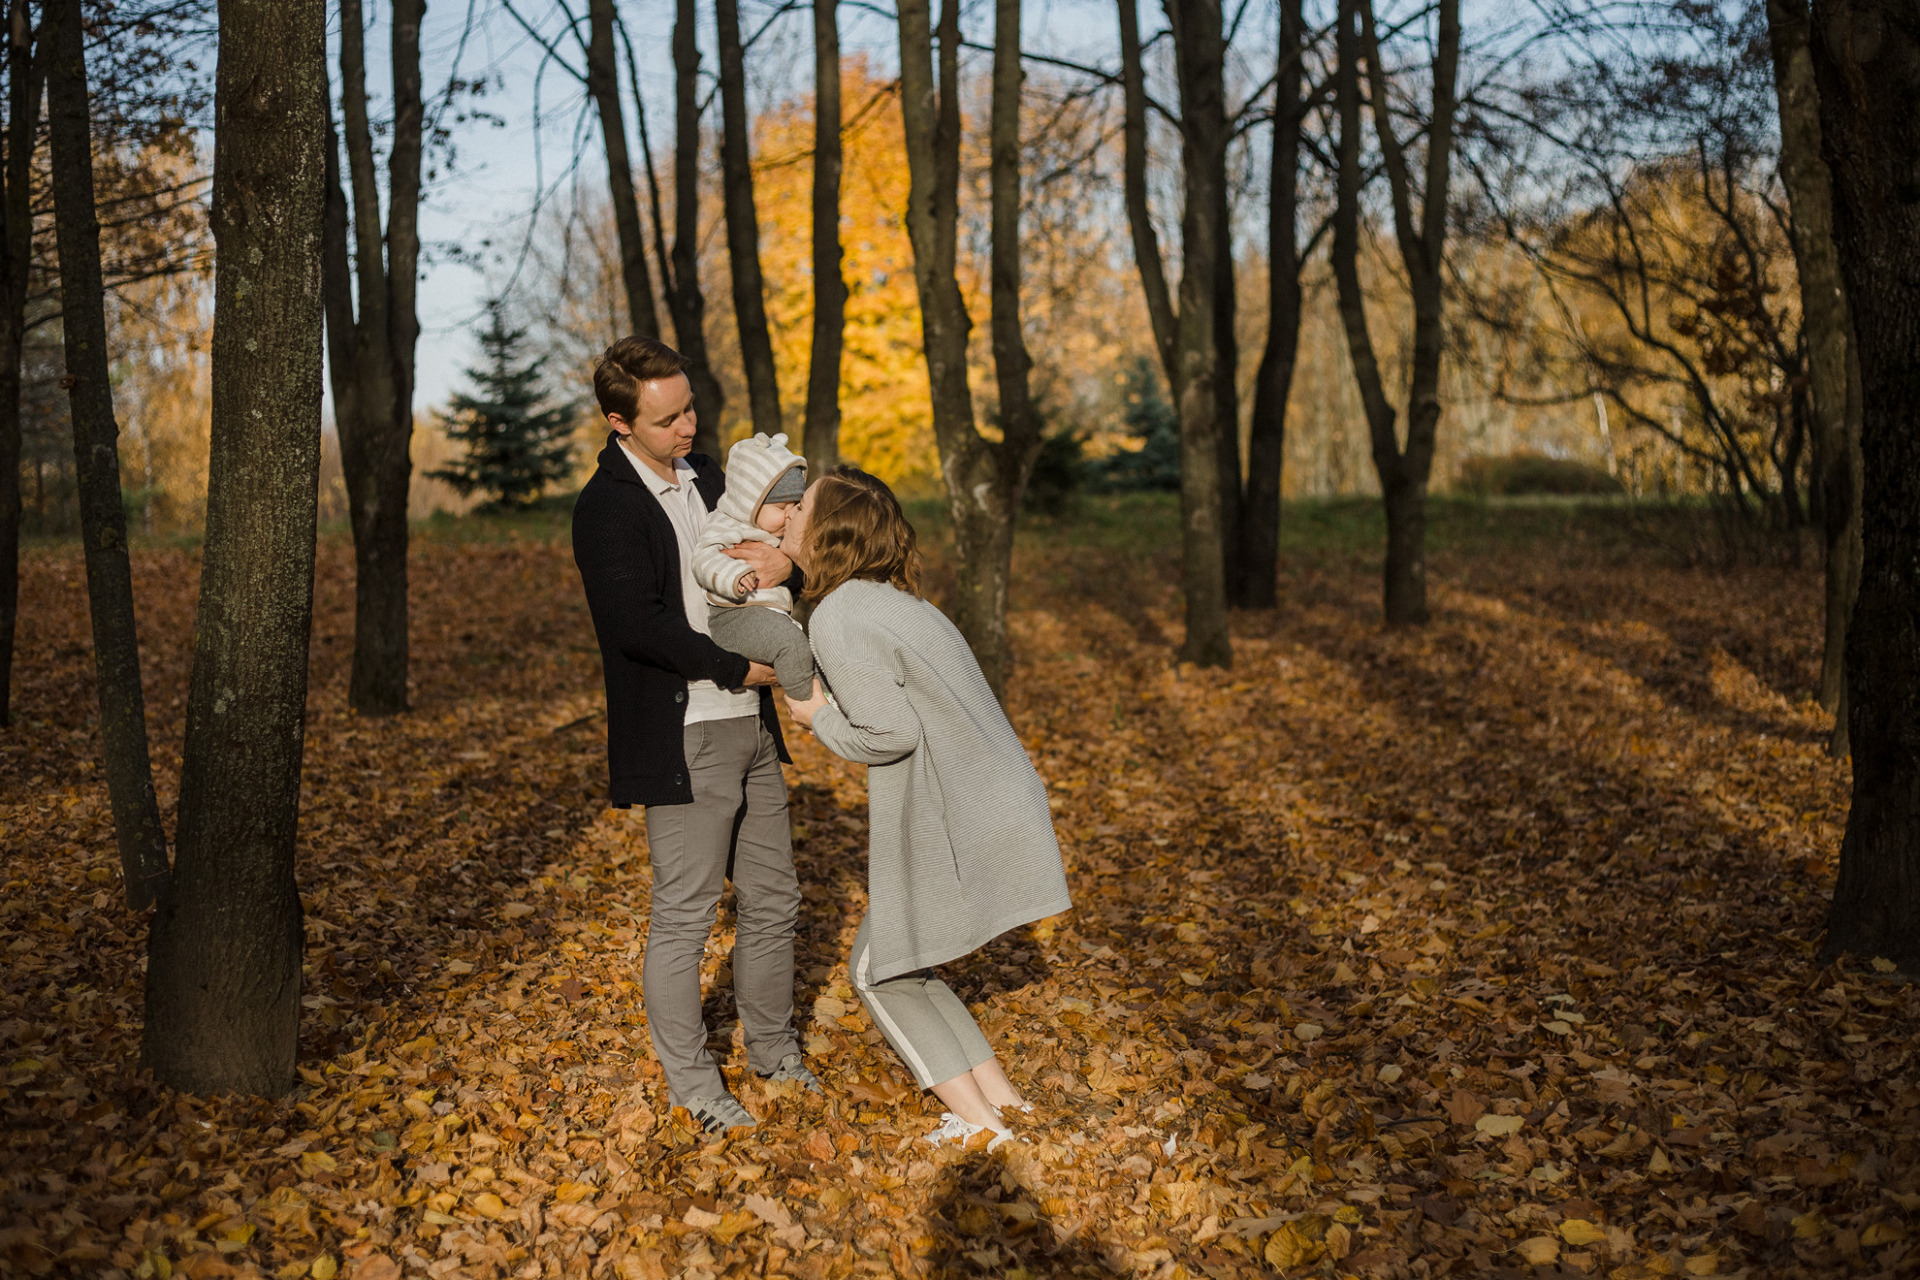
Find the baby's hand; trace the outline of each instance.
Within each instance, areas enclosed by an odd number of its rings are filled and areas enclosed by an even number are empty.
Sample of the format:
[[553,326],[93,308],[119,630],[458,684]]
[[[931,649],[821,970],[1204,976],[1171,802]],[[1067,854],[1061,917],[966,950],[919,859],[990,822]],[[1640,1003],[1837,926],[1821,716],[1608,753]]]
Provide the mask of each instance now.
[[737,581],[735,591],[736,596],[743,598],[759,589],[757,574],[751,570],[741,575]]

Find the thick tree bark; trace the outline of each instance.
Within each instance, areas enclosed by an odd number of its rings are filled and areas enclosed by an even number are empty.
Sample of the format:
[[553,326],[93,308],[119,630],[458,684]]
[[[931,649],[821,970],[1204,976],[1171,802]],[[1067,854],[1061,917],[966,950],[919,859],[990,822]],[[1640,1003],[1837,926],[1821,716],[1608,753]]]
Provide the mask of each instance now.
[[737,0],[716,0],[722,132],[721,139],[723,191],[733,301],[754,431],[772,436],[783,431],[778,382],[765,307],[746,102],[744,55],[740,37]]
[[1912,0],[1819,0],[1813,11],[1811,51],[1820,101],[1823,151],[1832,179],[1835,238],[1857,346],[1862,395],[1863,553],[1858,593],[1846,641],[1845,673],[1853,759],[1853,792],[1824,954],[1887,957],[1909,973],[1920,972],[1920,377],[1920,201],[1915,200],[1914,173],[1920,154],[1920,119],[1912,108],[1920,92],[1920,27]]
[[1180,402],[1181,368],[1177,346],[1177,319],[1148,202],[1147,103],[1136,0],[1117,0],[1123,93],[1123,191],[1133,248],[1154,341],[1174,404]]
[[992,239],[992,326],[1003,418],[1002,440],[991,443],[977,431],[967,373],[967,347],[971,321],[956,276],[961,126],[959,67],[959,0],[945,0],[939,22],[937,78],[929,0],[903,0],[899,7],[902,110],[909,169],[907,223],[922,314],[923,345],[929,371],[935,431],[960,563],[956,621],[997,695],[1003,698],[1011,665],[1006,626],[1012,531],[1021,491],[1039,449],[1038,426],[1027,393],[1027,353],[1021,334],[1018,295],[1019,0],[996,0],[996,40],[991,123]]
[[814,290],[814,309],[803,441],[804,450],[816,475],[822,474],[839,462],[840,385],[847,289],[842,273],[843,251],[839,232],[842,161],[840,61],[836,0],[816,0],[813,5],[815,68],[815,137],[812,186],[812,251]]
[[412,467],[410,454],[415,353],[419,329],[416,305],[422,125],[420,30],[426,0],[396,0],[392,15],[391,59],[395,112],[388,166],[388,218],[383,242],[373,140],[367,109],[362,0],[341,0],[342,115],[352,192],[352,225],[360,311],[354,326],[354,395],[336,398],[335,413],[355,543],[355,644],[349,691],[349,705],[365,714],[390,714],[406,711],[408,675],[408,504]]
[[300,1006],[302,918],[294,871],[311,612],[319,441],[323,149],[327,95],[324,0],[227,0],[220,6],[212,224],[217,248],[210,464],[206,538],[182,777],[178,862],[153,924],[147,977],[144,1063],[167,1085],[195,1092],[284,1093],[293,1083]]
[[1246,485],[1242,519],[1242,606],[1267,609],[1276,607],[1281,487],[1287,408],[1295,366],[1301,322],[1300,256],[1297,244],[1298,178],[1305,106],[1301,100],[1304,75],[1305,29],[1303,0],[1282,0],[1272,146],[1269,216],[1269,330],[1258,373],[1250,428]]
[[48,85],[50,166],[56,216],[66,370],[95,659],[102,756],[128,900],[136,910],[146,908],[163,891],[168,875],[166,840],[152,778],[118,454],[118,426],[114,416],[92,164],[92,141],[81,0],[49,0],[47,29],[55,47]]
[[[1227,196],[1221,183],[1228,135],[1225,118],[1223,14],[1219,0],[1169,4],[1179,85],[1185,197],[1182,218],[1183,260],[1176,331],[1177,409],[1181,426],[1181,498],[1186,634],[1179,657],[1203,666],[1231,666],[1226,543],[1235,531],[1227,524],[1225,454],[1237,444],[1221,440],[1221,409],[1228,399],[1219,386],[1221,337],[1218,329],[1228,247],[1219,241],[1226,222],[1219,214]],[[1237,494],[1238,464],[1231,479]]]
[[1845,634],[1858,578],[1859,523],[1854,478],[1858,448],[1858,399],[1850,393],[1848,349],[1853,339],[1834,241],[1831,180],[1821,155],[1820,105],[1809,48],[1809,17],[1804,0],[1768,0],[1767,13],[1780,125],[1780,170],[1792,211],[1791,229],[1808,351],[1808,387],[1812,410],[1819,505],[1823,524],[1825,572],[1825,643],[1819,695],[1822,707],[1837,712],[1843,691]]
[[586,88],[595,105],[601,128],[625,292],[632,332],[658,338],[659,328],[625,130],[617,72],[617,53],[614,41],[614,0],[588,0],[589,39],[586,51]]
[[[1438,399],[1443,319],[1442,275],[1460,36],[1459,0],[1440,0],[1421,214],[1414,218],[1411,174],[1404,151],[1393,130],[1371,0],[1341,0],[1337,34],[1336,104],[1340,126],[1333,259],[1341,315],[1369,426],[1372,456],[1381,485],[1388,529],[1384,574],[1384,613],[1388,625],[1419,625],[1428,621],[1425,552],[1426,497],[1441,407]],[[1374,124],[1389,187],[1396,237],[1412,301],[1413,346],[1408,388],[1406,441],[1403,448],[1396,434],[1396,412],[1389,400],[1371,342],[1359,275],[1360,117],[1359,60],[1366,59]]]
[[675,219],[671,300],[677,349],[693,363],[688,372],[695,398],[697,425],[693,451],[717,458],[719,451],[719,429],[724,408],[724,394],[712,370],[704,334],[704,300],[698,272],[700,225],[698,197],[700,136],[699,72],[696,0],[678,0],[672,46],[676,82]]
[[1229,129],[1225,114],[1224,68],[1225,40],[1221,43],[1223,76],[1218,127],[1221,142],[1210,150],[1217,168],[1208,185],[1214,194],[1215,250],[1214,300],[1216,439],[1219,452],[1220,520],[1223,532],[1221,554],[1228,604],[1235,607],[1246,603],[1245,515],[1239,435],[1238,382],[1239,353],[1236,330],[1237,302],[1226,158]]
[[34,143],[37,133],[45,58],[43,45],[38,53],[26,0],[12,0],[8,16],[8,112],[6,126],[6,162],[0,192],[0,728],[12,724],[11,679],[18,612],[19,540],[22,505],[19,477],[23,441],[21,406],[24,313],[31,261],[31,180]]

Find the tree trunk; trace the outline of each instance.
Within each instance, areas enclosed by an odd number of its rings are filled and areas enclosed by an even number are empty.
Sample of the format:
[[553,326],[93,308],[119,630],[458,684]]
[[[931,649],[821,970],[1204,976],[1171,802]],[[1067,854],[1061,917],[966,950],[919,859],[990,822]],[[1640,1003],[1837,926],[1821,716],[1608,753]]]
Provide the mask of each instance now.
[[816,0],[813,4],[816,100],[812,192],[812,241],[814,306],[803,446],[815,475],[822,474],[839,462],[840,385],[847,289],[842,273],[843,252],[839,232],[842,160],[840,62],[836,0]]
[[971,321],[956,276],[960,158],[959,0],[945,0],[939,24],[939,74],[935,75],[929,0],[904,0],[899,7],[902,112],[909,169],[907,224],[922,315],[923,344],[932,391],[933,418],[960,566],[955,620],[997,696],[1004,698],[1010,667],[1006,624],[1013,525],[1021,491],[1038,451],[1038,425],[1027,390],[1028,361],[1018,309],[1019,100],[1021,83],[1018,0],[996,0],[996,40],[991,121],[992,241],[992,329],[1003,426],[1001,441],[991,443],[976,430],[966,359]]
[[1920,50],[1911,5],[1869,0],[1820,0],[1812,13],[1811,54],[1819,93],[1823,149],[1832,179],[1835,238],[1857,346],[1862,391],[1863,555],[1856,605],[1846,636],[1845,685],[1853,758],[1853,793],[1824,954],[1888,958],[1909,973],[1920,972],[1920,385],[1913,372],[1920,364],[1920,205],[1913,200],[1913,159],[1920,151],[1920,120],[1912,109],[1920,84]]
[[1809,17],[1804,0],[1768,0],[1767,13],[1780,125],[1780,171],[1792,210],[1791,229],[1808,350],[1808,379],[1819,473],[1815,478],[1822,517],[1825,563],[1825,640],[1819,698],[1824,709],[1837,711],[1843,685],[1845,633],[1855,590],[1853,544],[1858,536],[1852,457],[1858,446],[1857,404],[1849,394],[1848,347],[1852,340],[1845,293],[1834,244],[1831,180],[1821,155],[1820,104],[1809,50]]
[[601,127],[628,311],[633,333],[658,338],[659,330],[635,186],[627,146],[617,73],[617,54],[614,41],[614,0],[587,0],[590,36],[586,52],[586,88],[596,107]]
[[337,399],[335,410],[355,544],[355,643],[348,703],[362,714],[391,714],[407,710],[408,659],[408,504],[412,467],[410,455],[415,348],[419,330],[416,307],[422,116],[419,33],[426,0],[397,0],[392,14],[392,58],[395,110],[388,180],[389,210],[383,243],[373,140],[367,112],[363,14],[360,0],[341,0],[342,114],[352,190],[352,221],[359,289],[353,368],[357,387],[351,401]]
[[692,362],[688,372],[695,399],[697,427],[692,451],[717,458],[725,396],[711,367],[704,335],[704,299],[698,273],[700,222],[698,201],[700,136],[699,65],[696,0],[678,0],[672,46],[676,83],[675,219],[672,304],[677,349]]
[[1269,331],[1257,378],[1250,433],[1245,498],[1242,515],[1242,606],[1267,609],[1276,608],[1281,487],[1287,410],[1301,324],[1300,258],[1297,243],[1298,176],[1305,106],[1301,101],[1305,36],[1303,0],[1282,0],[1281,7],[1269,208]]
[[327,96],[324,0],[227,0],[220,6],[212,225],[217,247],[210,462],[205,549],[182,773],[178,862],[153,923],[149,954],[143,1060],[163,1084],[201,1094],[230,1091],[277,1095],[293,1086],[300,1006],[302,918],[294,871],[311,612],[319,442],[323,149]]
[[[1413,212],[1411,173],[1388,110],[1387,84],[1370,0],[1342,0],[1337,26],[1336,111],[1339,121],[1333,260],[1341,315],[1369,428],[1372,458],[1381,484],[1388,525],[1383,587],[1385,620],[1389,626],[1424,624],[1428,619],[1424,533],[1426,495],[1441,408],[1438,395],[1442,342],[1442,277],[1460,33],[1458,0],[1440,0],[1422,209],[1417,222]],[[1406,442],[1403,448],[1396,434],[1397,414],[1389,401],[1371,341],[1359,274],[1360,125],[1359,60],[1367,62],[1375,130],[1389,187],[1397,243],[1411,292],[1413,340],[1408,385]]]
[[783,431],[779,390],[764,301],[745,88],[744,52],[740,40],[737,0],[716,0],[722,131],[721,139],[723,192],[733,301],[754,431],[771,436]]
[[[1237,305],[1226,161],[1229,132],[1225,117],[1224,75],[1218,131],[1222,142],[1214,150],[1216,171],[1209,184],[1214,197],[1215,279],[1213,293],[1216,358],[1214,383],[1222,539],[1221,555],[1228,605],[1244,605],[1247,593],[1242,469],[1239,443]],[[1221,45],[1223,72],[1225,43]]]
[[21,372],[25,305],[31,261],[31,175],[44,69],[44,53],[37,53],[26,0],[13,0],[9,10],[8,73],[7,160],[0,191],[0,728],[12,724],[11,679],[18,612],[19,536],[22,507],[20,468],[23,442],[21,412]]
[[1136,0],[1117,0],[1123,88],[1123,190],[1133,248],[1156,349],[1169,386],[1170,398],[1176,405],[1180,397],[1181,364],[1177,349],[1177,319],[1148,202],[1146,96]]
[[56,214],[66,372],[94,647],[102,755],[129,904],[138,910],[149,906],[164,888],[168,874],[166,840],[152,780],[113,405],[92,165],[92,142],[81,0],[49,0],[49,30],[56,52],[48,85],[50,168]]
[[[1183,259],[1176,330],[1177,402],[1182,442],[1181,505],[1186,634],[1179,658],[1205,666],[1231,666],[1225,543],[1232,533],[1224,500],[1226,450],[1234,445],[1221,439],[1221,412],[1227,398],[1219,388],[1221,291],[1227,248],[1218,240],[1225,224],[1218,213],[1226,198],[1220,184],[1228,138],[1225,118],[1223,17],[1219,0],[1169,4],[1179,85],[1185,197],[1182,217]],[[1237,462],[1232,480],[1238,490]]]

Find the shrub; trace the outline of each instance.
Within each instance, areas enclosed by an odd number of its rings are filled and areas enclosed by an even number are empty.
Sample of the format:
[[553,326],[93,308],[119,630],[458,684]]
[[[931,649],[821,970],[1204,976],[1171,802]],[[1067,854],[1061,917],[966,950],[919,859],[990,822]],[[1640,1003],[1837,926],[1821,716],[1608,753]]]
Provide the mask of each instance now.
[[1503,455],[1477,455],[1469,457],[1460,468],[1457,485],[1460,490],[1479,496],[1566,495],[1623,494],[1625,486],[1601,469],[1569,459],[1562,459],[1527,451]]

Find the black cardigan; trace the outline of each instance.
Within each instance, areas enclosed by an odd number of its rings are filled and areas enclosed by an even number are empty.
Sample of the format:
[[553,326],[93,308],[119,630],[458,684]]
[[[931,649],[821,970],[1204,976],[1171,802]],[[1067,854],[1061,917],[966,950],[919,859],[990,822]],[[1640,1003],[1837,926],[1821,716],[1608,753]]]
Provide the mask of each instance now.
[[[601,651],[607,702],[607,741],[611,806],[684,804],[693,800],[682,744],[688,681],[710,679],[724,688],[739,688],[747,675],[749,659],[723,649],[688,623],[685,613],[677,538],[671,521],[611,434],[596,471],[577,498],[572,520],[572,544]],[[699,493],[711,509],[725,490],[724,474],[711,458],[689,455]],[[773,736],[781,761],[789,762],[769,689],[760,689],[760,717]]]

